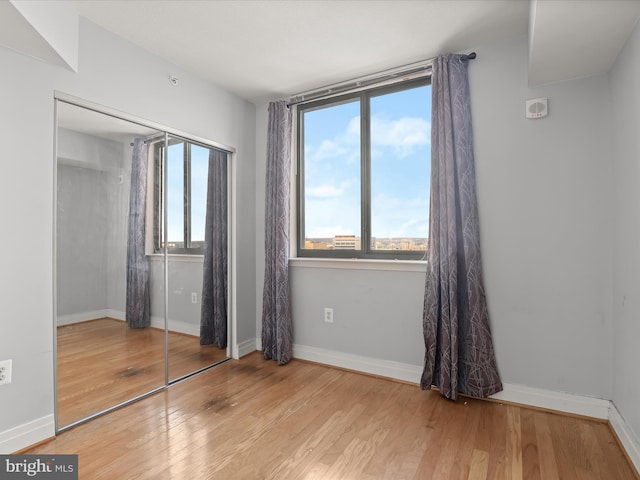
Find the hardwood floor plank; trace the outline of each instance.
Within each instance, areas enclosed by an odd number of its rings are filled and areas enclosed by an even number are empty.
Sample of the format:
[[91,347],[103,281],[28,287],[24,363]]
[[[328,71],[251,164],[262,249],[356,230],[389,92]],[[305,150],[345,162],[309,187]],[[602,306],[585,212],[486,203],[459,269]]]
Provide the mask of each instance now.
[[467,478],[469,480],[487,480],[487,474],[489,457],[489,453],[485,451],[474,449],[472,453],[471,463],[470,465],[469,474]]
[[480,409],[475,407],[479,400],[473,399],[467,399],[464,403],[467,407],[466,422],[461,433],[462,440],[456,454],[456,464],[459,471],[458,478],[467,478],[471,467],[471,463],[474,450],[475,439],[477,435],[480,421]]
[[534,419],[535,424],[537,447],[539,454],[540,475],[542,480],[559,480],[558,470],[556,462],[556,455],[550,429],[548,420],[551,415],[540,411],[540,415],[536,415]]
[[521,423],[522,453],[522,475],[524,480],[544,480],[540,474],[540,462],[537,441],[535,423],[535,417],[532,410],[521,409],[520,416]]
[[281,367],[255,353],[238,361],[231,361],[175,385],[148,398],[74,428],[24,453],[78,453],[80,479],[223,479],[227,480],[264,479],[356,479],[360,480],[401,479],[492,480],[519,477],[535,480],[634,479],[634,473],[607,425],[600,422],[472,399],[451,402],[434,391],[420,391],[419,387],[295,360]]
[[[471,451],[462,452],[462,443],[468,433],[471,433],[467,429],[467,420],[470,407],[467,400],[460,399],[447,407],[448,419],[446,428],[440,428],[444,434],[441,440],[443,443],[436,465],[433,475],[434,478],[466,478],[468,475]],[[465,459],[466,464],[460,464],[461,453],[469,454],[469,458]]]
[[511,466],[507,470],[507,478],[514,480],[522,480],[523,476],[522,453],[521,423],[520,416],[520,407],[509,405],[507,407],[507,417],[508,433],[509,437],[507,443],[507,461]]
[[[419,413],[424,395],[407,395],[406,390],[414,388],[408,385],[401,385],[394,399],[395,408],[400,409],[399,419],[391,422],[390,431],[385,441],[386,445],[379,453],[374,456],[365,469],[365,474],[373,476],[383,474],[384,478],[396,480],[413,478],[418,468],[432,430],[424,426],[421,422],[417,421],[425,411]],[[386,415],[386,411],[381,412]]]
[[615,438],[611,432],[611,428],[605,424],[601,423],[592,425],[606,461],[606,474],[610,476],[606,478],[627,478],[636,480],[640,480],[640,473],[631,467],[628,459]]
[[506,478],[507,458],[507,424],[506,415],[507,409],[506,405],[499,404],[491,405],[484,403],[480,405],[481,412],[478,437],[475,448],[489,452],[489,461],[487,469],[487,479],[503,480]]

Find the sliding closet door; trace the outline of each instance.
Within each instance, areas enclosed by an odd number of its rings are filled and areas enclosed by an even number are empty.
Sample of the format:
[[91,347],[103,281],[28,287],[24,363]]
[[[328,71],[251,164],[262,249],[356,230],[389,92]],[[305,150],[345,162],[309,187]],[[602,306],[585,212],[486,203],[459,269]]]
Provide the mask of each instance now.
[[63,95],[56,99],[56,223],[54,244],[56,249],[54,298],[55,308],[57,427],[58,431],[166,387],[171,383],[229,359],[230,308],[229,304],[230,182],[228,163],[233,149],[212,142],[168,134],[164,127]]
[[154,255],[146,231],[152,205],[147,205],[148,191],[154,187],[148,184],[148,168],[153,168],[152,148],[159,135],[164,139],[162,132],[63,102],[57,101],[56,220],[56,280],[57,424],[59,429],[159,388],[165,385],[165,337],[163,284],[164,256]]
[[[210,270],[205,268],[205,261],[214,262],[205,254],[207,249],[205,231],[207,224],[208,193],[214,199],[215,206],[209,200],[209,208],[226,208],[227,178],[210,178],[210,174],[220,174],[219,157],[226,163],[227,155],[179,137],[169,136],[167,148],[159,148],[156,154],[156,170],[162,167],[165,177],[160,185],[156,199],[162,199],[166,209],[166,227],[160,228],[161,235],[160,248],[166,248],[168,353],[168,370],[169,382],[181,378],[227,359],[227,341],[228,319],[226,311],[227,288],[226,281],[227,262],[226,244],[217,247],[219,269],[225,274],[216,278],[215,284],[209,279],[203,282]],[[203,300],[206,319],[214,287],[217,291],[222,311],[218,311],[217,334],[223,339],[212,343],[206,336],[212,329],[207,325],[203,325]],[[218,218],[217,232],[227,236],[227,217]],[[220,205],[220,196],[225,198],[224,205]],[[218,168],[210,172],[210,163]],[[203,290],[204,284],[210,291]],[[155,222],[162,223],[159,217]]]

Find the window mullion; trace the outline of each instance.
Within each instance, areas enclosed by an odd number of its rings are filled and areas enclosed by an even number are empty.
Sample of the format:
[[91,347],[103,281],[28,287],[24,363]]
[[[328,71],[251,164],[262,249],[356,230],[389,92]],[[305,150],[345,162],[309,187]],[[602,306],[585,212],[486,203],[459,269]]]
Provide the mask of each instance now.
[[298,145],[297,143],[298,152],[297,159],[298,163],[296,171],[297,173],[297,206],[298,220],[297,243],[298,244],[297,251],[301,252],[305,247],[306,232],[305,231],[305,208],[304,197],[305,193],[304,178],[304,167],[305,163],[304,150],[304,116],[301,110],[297,110],[298,122]]
[[165,149],[162,144],[157,144],[154,149],[155,153],[154,158],[154,169],[155,167],[154,184],[154,252],[160,252],[164,246],[164,238],[165,234],[163,226],[163,199],[164,189],[163,184],[164,174],[163,167],[166,155],[165,154]]
[[362,94],[360,99],[361,105],[360,139],[361,145],[361,243],[359,255],[364,257],[369,252],[371,215],[370,188],[370,119],[369,98],[367,94]]
[[184,222],[183,229],[184,247],[187,251],[191,246],[191,221],[190,214],[191,210],[190,205],[191,192],[190,167],[190,144],[184,141],[184,147],[183,151],[184,159],[184,165],[183,169],[184,173],[184,185],[183,202]]

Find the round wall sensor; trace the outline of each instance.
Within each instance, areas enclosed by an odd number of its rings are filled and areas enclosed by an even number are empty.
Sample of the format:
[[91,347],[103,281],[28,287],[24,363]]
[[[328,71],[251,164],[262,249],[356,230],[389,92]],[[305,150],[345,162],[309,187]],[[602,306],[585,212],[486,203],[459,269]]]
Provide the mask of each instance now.
[[544,117],[548,115],[548,98],[539,98],[537,99],[526,100],[526,118],[535,119]]

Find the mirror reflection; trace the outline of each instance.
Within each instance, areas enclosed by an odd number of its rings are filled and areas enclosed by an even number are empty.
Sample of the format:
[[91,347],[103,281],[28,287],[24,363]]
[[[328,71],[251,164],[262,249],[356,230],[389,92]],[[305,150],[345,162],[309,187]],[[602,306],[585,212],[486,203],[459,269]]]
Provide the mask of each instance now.
[[181,378],[228,358],[227,271],[227,214],[228,202],[227,153],[182,138],[167,136],[166,132],[57,100],[56,322],[57,378],[57,424],[59,429],[165,386],[171,381]]
[[[156,252],[167,251],[167,284],[168,294],[167,315],[169,364],[169,380],[175,380],[227,357],[227,254],[227,153],[169,135],[167,145],[155,144],[153,155],[155,168],[153,245]],[[166,204],[166,219],[161,218],[162,204]]]

